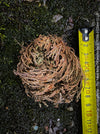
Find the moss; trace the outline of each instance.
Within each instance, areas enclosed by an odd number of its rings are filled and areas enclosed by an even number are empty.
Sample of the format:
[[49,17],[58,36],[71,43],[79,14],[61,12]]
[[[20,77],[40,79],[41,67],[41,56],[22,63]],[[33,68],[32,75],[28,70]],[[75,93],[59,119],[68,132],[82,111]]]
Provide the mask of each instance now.
[[[20,47],[18,43],[22,44],[23,41],[25,45],[40,35],[38,34],[55,34],[59,36],[67,33],[64,33],[64,29],[66,24],[66,20],[67,20],[69,16],[72,16],[74,20],[74,29],[72,32],[73,37],[71,41],[72,44],[74,44],[73,41],[77,42],[76,32],[79,27],[84,26],[89,26],[94,15],[93,13],[96,9],[96,3],[92,0],[86,0],[82,1],[78,0],[77,1],[73,0],[61,0],[63,1],[55,0],[48,0],[45,8],[42,4],[42,1],[38,2],[30,2],[18,0],[0,0],[0,37],[0,93],[0,109],[1,107],[0,114],[1,118],[0,119],[1,124],[0,129],[0,133],[4,134],[8,132],[9,134],[18,133],[24,134],[29,133],[34,133],[36,132],[32,132],[31,127],[35,122],[39,125],[40,129],[36,133],[44,132],[44,127],[45,123],[48,123],[50,118],[53,118],[55,121],[59,116],[65,127],[68,121],[70,122],[71,118],[76,112],[72,113],[66,112],[66,105],[59,106],[59,109],[55,109],[50,103],[50,108],[42,107],[41,109],[34,101],[34,99],[28,98],[25,94],[23,86],[19,78],[13,75],[13,70],[16,66],[18,62],[18,58]],[[54,23],[51,21],[54,15],[61,14],[64,18],[56,23]],[[71,133],[75,134],[77,131],[74,126]],[[83,18],[88,18],[89,22],[88,24]],[[74,49],[77,47],[73,45]],[[17,43],[15,39],[18,41]],[[76,123],[77,125],[77,120]]]

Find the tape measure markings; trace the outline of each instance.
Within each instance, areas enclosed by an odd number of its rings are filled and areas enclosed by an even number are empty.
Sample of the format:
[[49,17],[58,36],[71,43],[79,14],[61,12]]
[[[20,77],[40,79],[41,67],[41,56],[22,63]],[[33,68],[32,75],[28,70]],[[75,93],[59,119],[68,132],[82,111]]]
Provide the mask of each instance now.
[[[83,130],[83,134],[97,134],[97,120],[96,103],[96,95],[95,78],[95,71],[94,54],[94,37],[93,33],[94,34],[93,30],[89,32],[89,37],[85,38],[87,34],[88,33],[83,34],[82,31],[79,30],[79,51],[80,59],[80,63],[85,75],[85,79],[82,83],[83,87],[84,87],[81,92],[82,111],[82,120]],[[87,41],[85,41],[83,40],[87,39]]]

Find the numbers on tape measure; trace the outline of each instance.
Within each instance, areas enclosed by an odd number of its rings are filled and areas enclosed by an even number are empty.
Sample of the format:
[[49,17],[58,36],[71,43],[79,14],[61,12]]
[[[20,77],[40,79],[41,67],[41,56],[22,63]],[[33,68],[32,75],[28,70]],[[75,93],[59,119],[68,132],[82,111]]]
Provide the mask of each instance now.
[[82,118],[83,130],[83,134],[97,134],[97,122],[96,117],[97,119],[96,106],[96,95],[95,78],[95,72],[94,55],[94,35],[93,30],[89,30],[85,28],[80,30],[79,31],[79,49],[80,63],[84,73],[85,78],[84,79],[82,83],[83,85],[83,89],[81,93],[82,105]]

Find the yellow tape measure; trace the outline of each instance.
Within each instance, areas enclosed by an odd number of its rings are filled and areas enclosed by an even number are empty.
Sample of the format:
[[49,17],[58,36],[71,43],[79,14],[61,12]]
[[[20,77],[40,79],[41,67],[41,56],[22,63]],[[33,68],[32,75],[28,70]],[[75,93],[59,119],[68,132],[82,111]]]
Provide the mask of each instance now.
[[83,29],[79,29],[78,34],[79,32],[79,51],[80,63],[83,70],[85,77],[85,81],[84,79],[82,83],[83,87],[81,93],[81,97],[82,113],[82,122],[83,134],[96,134],[98,133],[97,126],[97,115],[96,98],[96,93],[95,76],[95,70],[94,53],[94,31],[91,29],[85,28],[81,28]]

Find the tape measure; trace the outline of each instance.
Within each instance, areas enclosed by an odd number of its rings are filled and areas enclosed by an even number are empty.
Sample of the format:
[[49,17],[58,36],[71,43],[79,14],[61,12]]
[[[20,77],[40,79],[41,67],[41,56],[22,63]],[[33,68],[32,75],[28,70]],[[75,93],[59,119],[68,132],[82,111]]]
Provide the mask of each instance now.
[[83,87],[81,93],[81,98],[82,114],[82,124],[83,134],[98,134],[97,125],[97,115],[96,98],[96,92],[95,75],[95,69],[94,48],[94,30],[93,32],[92,28],[81,28],[83,29],[79,29],[78,34],[79,32],[79,51],[80,63],[83,70],[84,76],[85,77],[82,83]]

